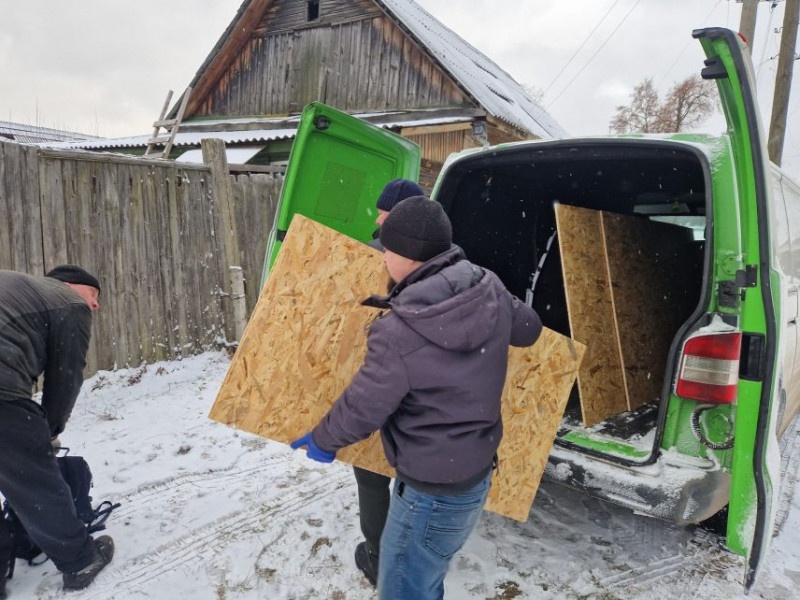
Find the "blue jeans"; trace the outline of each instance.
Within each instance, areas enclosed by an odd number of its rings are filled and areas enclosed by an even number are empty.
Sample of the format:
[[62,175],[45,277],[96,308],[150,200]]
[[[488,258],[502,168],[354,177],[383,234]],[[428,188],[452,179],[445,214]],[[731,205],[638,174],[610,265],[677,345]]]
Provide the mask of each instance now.
[[438,496],[419,492],[397,478],[395,482],[386,523],[381,539],[379,558],[378,595],[380,600],[442,600],[444,593],[444,580],[451,559],[464,544],[474,527],[481,513],[491,486],[491,471],[483,480],[471,489],[456,496]]

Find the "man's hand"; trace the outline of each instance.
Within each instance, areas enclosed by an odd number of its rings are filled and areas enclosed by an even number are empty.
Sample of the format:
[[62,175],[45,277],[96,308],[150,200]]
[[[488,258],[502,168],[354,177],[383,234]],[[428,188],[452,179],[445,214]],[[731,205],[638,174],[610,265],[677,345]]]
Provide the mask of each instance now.
[[307,445],[307,457],[316,461],[324,463],[331,463],[334,459],[336,455],[336,452],[330,452],[323,450],[316,445],[313,439],[311,431],[305,435],[292,442],[289,446],[293,449],[297,449]]
[[54,452],[59,452],[62,446],[61,442],[58,436],[51,438],[51,444]]

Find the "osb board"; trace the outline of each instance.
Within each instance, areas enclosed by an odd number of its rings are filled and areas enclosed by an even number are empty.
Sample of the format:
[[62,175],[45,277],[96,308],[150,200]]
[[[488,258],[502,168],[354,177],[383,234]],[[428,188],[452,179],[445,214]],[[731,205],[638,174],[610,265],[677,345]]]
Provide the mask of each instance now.
[[527,520],[542,475],[582,359],[586,350],[585,346],[546,328],[532,348],[511,348],[506,382],[501,408],[504,426],[504,437],[498,450],[499,468],[495,473],[486,509],[522,521]]
[[[329,409],[359,368],[366,350],[366,331],[378,312],[360,306],[359,301],[369,293],[386,289],[385,271],[378,252],[303,217],[295,215],[278,258],[247,327],[210,414],[210,418],[287,444],[314,427]],[[511,350],[503,404],[505,434],[499,453],[501,466],[486,509],[520,520],[526,520],[583,354],[583,346],[547,329],[532,348]],[[376,432],[370,439],[337,452],[337,459],[393,477]]]
[[363,360],[366,349],[366,329],[378,313],[359,304],[370,292],[386,290],[386,275],[379,252],[300,215],[296,215],[246,328],[210,415],[212,419],[282,442],[287,443],[314,427],[345,388]]
[[699,282],[690,280],[678,251],[692,242],[692,233],[688,228],[629,216],[603,212],[602,217],[609,273],[612,286],[614,307],[627,391],[628,409],[632,410],[658,398],[661,392],[664,370],[672,340],[678,327],[688,316],[694,296],[686,287]]
[[570,326],[573,338],[586,345],[587,349],[578,374],[578,383],[584,424],[588,427],[627,410],[628,406],[611,291],[611,284],[606,266],[602,224],[600,212],[576,207],[556,204],[555,211]]

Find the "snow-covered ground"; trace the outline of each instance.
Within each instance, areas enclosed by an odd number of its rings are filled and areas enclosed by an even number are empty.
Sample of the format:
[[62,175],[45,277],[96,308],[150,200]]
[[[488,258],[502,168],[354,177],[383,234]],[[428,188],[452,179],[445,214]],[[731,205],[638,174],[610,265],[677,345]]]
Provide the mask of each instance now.
[[[143,599],[294,599],[367,600],[376,595],[354,566],[353,551],[360,537],[355,483],[349,466],[339,463],[324,466],[285,446],[211,422],[207,417],[230,361],[225,354],[212,352],[185,360],[98,374],[87,381],[62,441],[76,454],[86,456],[94,472],[94,503],[110,498],[123,504],[109,519],[108,528],[118,547],[113,562],[85,592],[62,592],[61,578],[50,562],[32,568],[20,562],[9,586],[10,600],[69,598],[73,600]],[[542,483],[528,521],[521,524],[486,512],[468,543],[454,559],[446,583],[446,599],[508,600],[516,598],[617,600],[742,599],[743,559],[724,550],[715,536],[700,529],[666,524],[550,484]],[[800,596],[800,488],[793,496],[786,522],[773,544],[766,569],[750,598],[784,600]]]

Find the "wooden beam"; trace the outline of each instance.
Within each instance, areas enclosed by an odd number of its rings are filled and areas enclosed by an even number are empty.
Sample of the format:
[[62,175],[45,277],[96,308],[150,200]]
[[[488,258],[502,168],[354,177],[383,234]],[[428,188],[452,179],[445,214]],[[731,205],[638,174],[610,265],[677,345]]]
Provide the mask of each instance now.
[[185,111],[185,118],[193,116],[204,101],[216,82],[233,61],[250,38],[253,31],[261,21],[272,0],[250,0],[249,4],[240,18],[230,26],[226,33],[227,37],[193,86],[193,92]]
[[471,122],[460,122],[458,123],[453,123],[433,125],[408,127],[400,129],[400,135],[407,137],[413,135],[426,135],[467,130],[471,130]]
[[260,165],[238,164],[229,164],[227,169],[231,172],[244,173],[284,174],[286,171],[286,165]]
[[129,164],[139,166],[148,166],[163,167],[172,166],[187,171],[208,171],[208,166],[203,164],[189,163],[177,163],[163,159],[146,158],[133,155],[128,155],[110,152],[96,152],[84,150],[68,150],[40,149],[40,157],[49,158],[101,163]]

